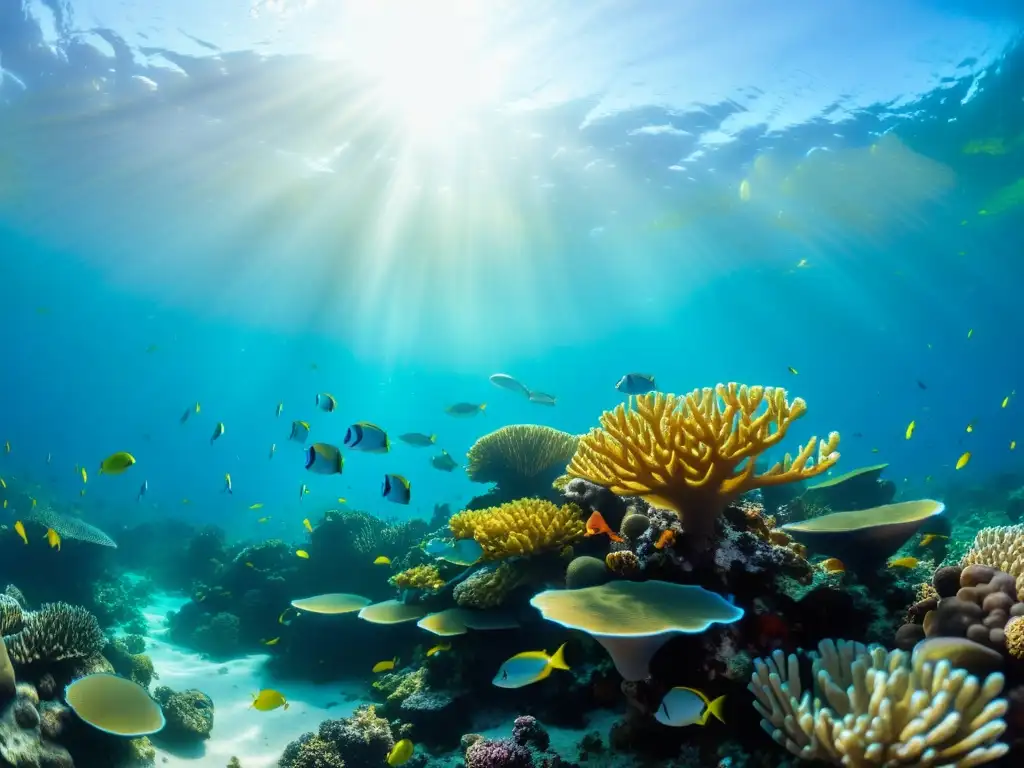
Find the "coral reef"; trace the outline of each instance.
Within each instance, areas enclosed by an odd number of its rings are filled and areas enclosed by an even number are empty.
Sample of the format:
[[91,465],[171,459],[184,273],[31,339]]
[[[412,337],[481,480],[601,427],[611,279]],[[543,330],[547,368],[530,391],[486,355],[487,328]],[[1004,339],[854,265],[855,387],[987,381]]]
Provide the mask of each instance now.
[[448,523],[455,538],[473,538],[482,546],[486,559],[497,560],[514,556],[528,556],[547,550],[557,550],[582,538],[586,529],[580,508],[570,503],[560,507],[551,502],[537,499],[522,499],[495,507],[479,510],[467,510],[454,515]]
[[50,768],[73,768],[73,761],[69,752],[63,747],[54,742],[41,728],[41,716],[38,708],[39,702],[34,690],[29,686],[7,705],[0,716],[0,757],[5,765],[30,767],[35,766]]
[[388,721],[378,716],[373,706],[365,706],[357,709],[351,717],[337,720],[326,720],[321,723],[316,733],[307,733],[287,746],[279,762],[280,768],[378,768],[383,765],[396,740]]
[[162,737],[172,741],[191,742],[203,740],[209,737],[214,723],[214,705],[212,699],[204,693],[196,689],[188,689],[177,693],[167,686],[158,686],[153,693],[153,698],[162,706],[166,721],[166,727],[161,733]]
[[139,644],[128,639],[129,638],[109,640],[103,651],[103,655],[111,664],[116,673],[133,681],[147,689],[152,682],[157,676],[151,658],[143,653],[133,653],[129,646],[137,648]]
[[960,564],[966,566],[977,564],[987,565],[1009,574],[1016,580],[1017,598],[1024,601],[1024,524],[1013,526],[984,528],[978,531],[974,541],[963,557]]
[[441,576],[437,565],[418,565],[396,574],[389,579],[390,583],[400,589],[410,589],[423,590],[429,592],[437,592],[444,587],[446,582]]
[[494,565],[489,565],[477,570],[456,586],[453,591],[454,600],[460,607],[480,609],[495,608],[503,604],[510,593],[525,582],[526,576],[522,568],[507,561],[502,561]]
[[553,486],[554,480],[565,471],[565,467],[575,452],[578,442],[578,437],[546,426],[532,425],[509,425],[501,428],[478,439],[468,452],[467,475],[471,481],[479,483],[494,483],[497,487],[488,495],[489,504],[493,505],[528,497],[557,499],[557,493]]
[[107,642],[95,617],[83,608],[63,603],[44,604],[39,611],[24,614],[24,629],[3,638],[12,660],[17,664],[28,664],[36,662],[52,662],[75,658],[84,658],[100,652]]

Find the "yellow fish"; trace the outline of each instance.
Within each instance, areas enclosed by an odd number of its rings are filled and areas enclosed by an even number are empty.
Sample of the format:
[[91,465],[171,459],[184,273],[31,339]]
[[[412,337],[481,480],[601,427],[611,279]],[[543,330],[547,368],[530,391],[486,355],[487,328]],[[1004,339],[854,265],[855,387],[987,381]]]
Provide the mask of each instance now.
[[277,645],[280,640],[280,636],[272,639],[262,641],[263,644],[267,646],[272,646]]
[[84,467],[80,467],[80,474],[83,483],[87,483],[88,477],[87,471]]
[[913,568],[917,566],[919,561],[915,557],[907,556],[890,561],[887,565],[891,568],[893,567],[904,568]]
[[970,460],[972,455],[970,451],[967,451],[962,454],[956,463],[955,468],[956,470],[960,470],[966,466]]
[[909,424],[906,430],[905,435],[905,439],[911,439],[916,426],[916,421],[912,420]]
[[259,711],[270,711],[282,707],[287,710],[289,705],[282,693],[272,689],[264,689],[256,693],[252,694],[253,700],[250,708],[254,708]]
[[6,489],[7,488],[6,483],[3,479],[4,478],[0,478],[0,488]]
[[289,606],[280,614],[278,619],[278,623],[286,625],[290,625],[290,620],[286,621],[288,614],[292,612],[293,608]]
[[923,547],[927,546],[937,539],[947,539],[950,537],[940,534],[930,533],[924,535],[919,543],[920,546]]
[[1007,396],[1002,400],[1001,408],[1006,408],[1008,405],[1010,398],[1011,397]]
[[38,503],[36,499],[31,497],[30,496],[31,503],[31,507],[36,507]]
[[263,508],[264,504],[262,503],[255,503],[249,506],[250,511],[251,510],[257,510]]
[[377,557],[373,562],[374,565],[389,565],[392,563],[388,557],[382,555]]
[[6,509],[8,505],[8,501],[9,500],[5,499],[3,501],[3,508]]
[[791,367],[787,367],[788,372],[794,375],[798,375],[798,370],[793,367],[789,366]]
[[302,559],[309,559],[309,553],[304,550],[298,549],[300,550],[296,550],[296,556]]
[[125,452],[116,452],[105,459],[101,462],[99,472],[102,474],[120,474],[136,463],[136,459],[129,453]]
[[372,673],[377,673],[389,671],[395,668],[399,660],[397,656],[392,659],[378,662],[372,668]]
[[264,523],[268,522],[271,518],[271,516],[264,516],[266,517],[262,517],[257,520],[258,523]]
[[1015,450],[1016,446],[1016,441],[1012,439],[1009,446],[1009,450]]
[[14,529],[21,538],[26,545],[29,543],[27,537],[24,525],[23,525],[22,521],[19,520],[14,523]]
[[304,528],[310,533],[314,532],[313,531],[313,528],[308,518],[302,520]]
[[442,651],[448,651],[452,649],[450,643],[441,643],[434,646],[426,651],[426,656],[430,657]]
[[49,528],[46,533],[46,537],[51,549],[55,548],[60,552],[61,546],[61,537],[53,528]]
[[967,433],[972,433],[974,430],[974,423],[972,422],[967,425],[966,430]]
[[407,739],[403,739],[397,742],[387,757],[387,763],[391,768],[395,768],[404,764],[410,759],[414,751],[414,746],[411,740]]
[[336,502],[343,504],[347,503],[347,499],[343,497],[338,497]]
[[246,561],[245,564],[246,567],[253,568],[255,567],[253,563],[249,561]]

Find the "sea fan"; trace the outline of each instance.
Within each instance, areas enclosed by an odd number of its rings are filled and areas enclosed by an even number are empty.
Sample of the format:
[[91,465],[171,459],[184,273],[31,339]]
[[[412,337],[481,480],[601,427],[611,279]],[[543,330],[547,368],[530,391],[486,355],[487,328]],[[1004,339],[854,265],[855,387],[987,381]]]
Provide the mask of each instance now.
[[103,531],[79,518],[61,514],[49,507],[41,507],[34,511],[28,516],[29,520],[45,527],[54,529],[63,539],[78,540],[103,546],[117,548],[117,543]]

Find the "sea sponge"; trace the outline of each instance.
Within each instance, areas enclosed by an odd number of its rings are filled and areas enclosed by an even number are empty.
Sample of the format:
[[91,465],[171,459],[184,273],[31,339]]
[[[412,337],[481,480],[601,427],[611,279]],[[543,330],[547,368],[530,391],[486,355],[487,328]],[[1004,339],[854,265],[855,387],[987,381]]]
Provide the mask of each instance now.
[[604,486],[621,496],[639,495],[655,507],[669,508],[684,518],[688,534],[705,543],[713,533],[715,520],[729,502],[751,489],[803,480],[824,473],[838,461],[839,434],[833,431],[826,442],[811,438],[793,458],[787,455],[762,474],[755,474],[755,458],[782,440],[793,422],[806,413],[806,404],[799,397],[790,402],[784,389],[733,384],[695,390],[684,396],[659,393],[637,396],[633,411],[624,404],[601,416],[601,426],[582,437],[567,472]]
[[983,528],[977,533],[974,542],[961,560],[961,566],[977,564],[990,566],[1013,576],[1016,582],[1018,600],[1024,600],[1024,525]]
[[52,662],[67,659],[88,657],[99,653],[105,645],[106,640],[96,618],[84,608],[60,602],[44,605],[36,612],[25,614],[25,626],[21,631],[3,638],[11,659],[17,664],[26,664],[38,661]]
[[526,579],[523,569],[513,565],[506,561],[502,561],[495,566],[484,567],[474,573],[455,587],[453,593],[455,601],[460,607],[478,609],[494,608],[500,606],[511,592],[524,583]]
[[586,530],[580,508],[572,503],[560,507],[548,501],[537,499],[520,499],[500,506],[477,510],[462,511],[450,519],[449,526],[456,539],[472,538],[482,546],[486,559],[498,560],[513,556],[527,556],[548,550],[557,550],[584,537]]
[[566,465],[576,451],[578,437],[546,426],[534,425],[509,425],[485,435],[476,441],[467,454],[466,472],[471,481],[481,483],[495,483],[504,494],[514,494],[511,498],[542,493],[551,488],[558,476],[564,473]]
[[446,582],[441,576],[436,565],[429,564],[412,567],[393,576],[389,579],[389,583],[401,589],[412,589],[436,592],[443,588]]
[[1006,729],[1007,700],[998,698],[1005,679],[997,672],[981,680],[943,660],[936,663],[923,656],[843,641],[822,640],[813,663],[814,692],[803,690],[798,656],[777,651],[769,658],[756,660],[748,689],[754,694],[762,726],[774,740],[799,758],[858,768],[885,765],[939,765],[965,768],[996,760],[1008,751],[1007,745],[996,741]]

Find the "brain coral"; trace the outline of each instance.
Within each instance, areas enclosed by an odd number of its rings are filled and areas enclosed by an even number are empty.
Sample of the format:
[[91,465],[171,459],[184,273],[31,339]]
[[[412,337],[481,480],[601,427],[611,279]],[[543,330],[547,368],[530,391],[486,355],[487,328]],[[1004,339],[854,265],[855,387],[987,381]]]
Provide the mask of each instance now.
[[504,497],[512,499],[525,496],[539,496],[548,491],[556,478],[564,472],[567,464],[575,452],[579,439],[575,436],[546,426],[532,425],[509,425],[479,438],[468,453],[467,475],[471,481],[481,483],[495,483]]
[[17,663],[26,664],[38,661],[59,661],[64,659],[89,657],[100,652],[106,641],[96,618],[84,608],[59,602],[44,605],[36,612],[25,614],[25,626],[21,631],[3,638],[12,660]]
[[522,499],[499,506],[478,510],[467,510],[454,515],[448,523],[456,539],[474,538],[483,548],[486,559],[497,560],[513,556],[527,556],[547,550],[557,550],[582,538],[586,531],[581,509],[572,503],[560,507],[548,501],[537,499]]

